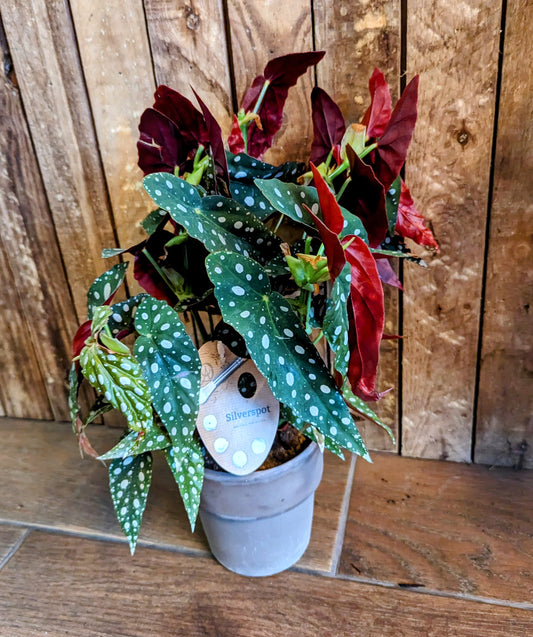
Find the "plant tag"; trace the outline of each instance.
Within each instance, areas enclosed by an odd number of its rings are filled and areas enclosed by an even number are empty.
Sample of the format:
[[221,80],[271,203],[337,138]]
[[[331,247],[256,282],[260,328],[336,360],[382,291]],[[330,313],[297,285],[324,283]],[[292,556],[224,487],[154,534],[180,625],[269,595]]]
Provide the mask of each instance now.
[[209,341],[198,350],[202,366],[201,378],[200,407],[197,422],[197,429],[207,449],[218,464],[228,472],[237,475],[246,475],[256,470],[264,461],[268,455],[275,437],[279,419],[279,403],[273,395],[265,379],[260,373],[252,360],[239,359],[219,341]]

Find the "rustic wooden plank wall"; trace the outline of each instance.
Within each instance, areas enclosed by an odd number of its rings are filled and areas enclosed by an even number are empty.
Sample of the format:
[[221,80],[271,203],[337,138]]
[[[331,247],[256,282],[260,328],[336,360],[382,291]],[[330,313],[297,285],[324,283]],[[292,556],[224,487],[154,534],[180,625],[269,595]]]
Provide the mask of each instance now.
[[377,408],[396,433],[396,447],[379,430],[364,427],[369,446],[415,456],[533,467],[531,279],[532,153],[533,77],[529,63],[533,6],[530,0],[452,2],[448,0],[369,1],[355,4],[346,0],[253,0],[132,0],[127,3],[109,0],[0,0],[2,71],[0,79],[0,281],[3,290],[0,301],[0,415],[64,420],[69,337],[85,315],[85,291],[93,278],[111,265],[99,258],[102,247],[127,246],[141,236],[139,222],[151,206],[141,189],[136,160],[137,123],[157,84],[166,83],[190,96],[193,84],[228,133],[233,110],[251,79],[272,56],[315,48],[327,51],[326,59],[290,93],[284,123],[270,161],[305,157],[311,138],[309,92],[316,79],[339,103],[348,122],[359,120],[368,102],[367,80],[376,65],[385,72],[396,100],[403,84],[418,72],[421,76],[420,116],[405,174],[418,205],[430,221],[442,249],[439,256],[419,251],[430,267],[421,270],[407,263],[404,273],[405,295],[387,290],[388,333],[403,332],[403,343],[388,341],[383,346],[380,386],[395,388]]

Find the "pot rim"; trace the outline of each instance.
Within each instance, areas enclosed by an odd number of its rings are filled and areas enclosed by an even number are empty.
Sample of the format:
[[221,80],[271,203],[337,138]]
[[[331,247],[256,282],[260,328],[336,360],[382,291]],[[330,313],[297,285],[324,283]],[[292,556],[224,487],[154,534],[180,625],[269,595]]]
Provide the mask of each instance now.
[[297,469],[301,464],[306,462],[309,456],[317,452],[322,454],[316,442],[311,441],[304,451],[282,464],[265,470],[258,470],[246,475],[235,475],[228,472],[217,471],[209,468],[204,468],[204,478],[229,485],[237,484],[245,482],[250,484],[262,482],[274,479]]

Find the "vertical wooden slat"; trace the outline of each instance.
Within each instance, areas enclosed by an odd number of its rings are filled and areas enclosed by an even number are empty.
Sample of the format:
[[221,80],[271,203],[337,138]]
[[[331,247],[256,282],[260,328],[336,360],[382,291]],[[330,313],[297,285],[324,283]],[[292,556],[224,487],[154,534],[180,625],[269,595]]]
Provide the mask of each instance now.
[[[0,52],[0,67],[9,71],[0,75],[0,223],[2,230],[0,241],[3,246],[4,258],[2,295],[7,294],[2,334],[25,333],[10,342],[3,339],[4,357],[11,349],[10,359],[0,366],[0,386],[7,387],[11,385],[6,377],[19,378],[22,371],[22,382],[28,374],[28,386],[23,381],[18,392],[12,389],[8,392],[20,395],[20,408],[8,410],[9,415],[46,418],[50,415],[50,405],[54,417],[59,420],[68,419],[66,377],[70,352],[70,340],[76,328],[76,318],[62,264],[61,256],[38,168],[29,136],[14,72],[10,71],[10,58],[5,41],[4,51]],[[41,374],[49,401],[41,398]],[[14,317],[15,307],[19,316]],[[0,43],[4,39],[0,31]]]
[[145,0],[145,8],[157,84],[166,84],[184,94],[196,104],[191,88],[192,86],[209,108],[221,126],[225,134],[230,132],[232,116],[231,92],[222,0],[190,0],[182,5],[170,0]]
[[475,462],[533,467],[533,248],[531,240],[533,217],[533,69],[529,59],[523,56],[532,52],[523,45],[533,42],[533,4],[527,0],[509,0],[507,7],[502,82],[494,173],[494,183],[487,267],[475,458]]
[[100,256],[102,247],[113,246],[114,241],[103,177],[97,151],[92,122],[67,5],[61,0],[28,0],[24,3],[13,0],[2,0],[2,15],[34,145],[51,209],[79,320],[84,319],[86,310],[86,290],[95,277],[104,269]]
[[405,265],[403,388],[403,429],[402,450],[405,455],[470,461],[481,287],[498,53],[500,22],[500,6],[489,0],[453,3],[441,0],[412,0],[408,3],[407,24],[407,59],[408,77],[421,73],[419,115],[406,174],[407,182],[422,213],[430,219],[441,247],[440,256],[425,255],[430,269],[421,269],[410,263]]
[[[299,0],[258,0],[252,3],[242,0],[229,0],[228,5],[237,95],[240,102],[245,91],[250,85],[255,76],[261,73],[269,59],[294,52],[309,51],[313,49],[311,12],[309,1]],[[274,148],[265,154],[265,160],[275,164],[287,160],[302,160],[307,158],[312,138],[312,130],[310,114],[310,93],[312,89],[312,72],[308,71],[306,75],[298,80],[298,84],[290,90],[284,112],[284,124],[274,140]]]
[[[316,48],[326,50],[326,56],[317,67],[318,85],[325,89],[339,105],[348,123],[359,122],[369,103],[368,80],[376,66],[386,75],[394,102],[398,96],[400,69],[400,5],[382,0],[372,0],[364,5],[332,0],[315,0],[314,5],[315,36]],[[398,341],[383,341],[381,348],[378,388],[382,390],[394,387],[380,402],[371,406],[394,432],[398,439],[398,365]],[[395,448],[389,436],[381,429],[370,423],[363,422],[358,425],[367,444],[372,449],[390,450]],[[389,334],[398,334],[398,291],[385,285],[386,321],[385,331]]]
[[152,104],[155,86],[142,0],[129,0],[125,2],[117,0],[71,0],[71,6],[74,23],[104,169],[119,243],[124,248],[146,237],[139,223],[154,206],[142,188],[142,174],[137,165],[138,122],[144,109]]

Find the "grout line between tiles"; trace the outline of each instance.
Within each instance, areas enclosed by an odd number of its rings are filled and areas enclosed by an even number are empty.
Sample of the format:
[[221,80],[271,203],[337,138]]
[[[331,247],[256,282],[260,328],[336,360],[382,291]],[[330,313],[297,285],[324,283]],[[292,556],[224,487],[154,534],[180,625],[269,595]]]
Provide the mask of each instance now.
[[4,557],[0,562],[0,572],[4,567],[16,553],[31,532],[32,528],[26,528],[24,533],[21,536],[15,543]]
[[343,546],[349,508],[351,494],[355,470],[356,456],[352,454],[350,466],[340,511],[339,520],[335,542],[332,554],[331,573],[334,577],[337,573]]

